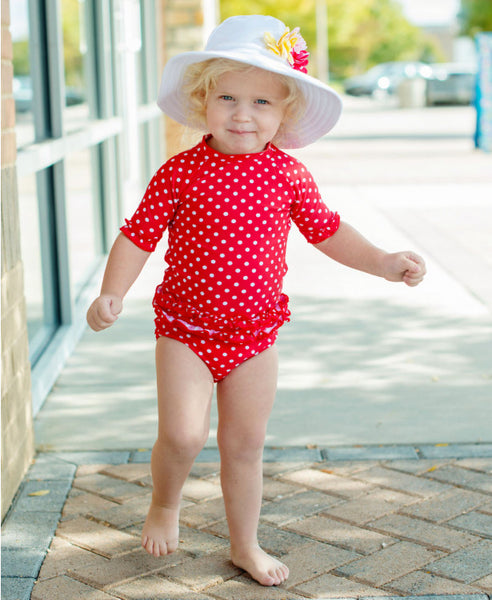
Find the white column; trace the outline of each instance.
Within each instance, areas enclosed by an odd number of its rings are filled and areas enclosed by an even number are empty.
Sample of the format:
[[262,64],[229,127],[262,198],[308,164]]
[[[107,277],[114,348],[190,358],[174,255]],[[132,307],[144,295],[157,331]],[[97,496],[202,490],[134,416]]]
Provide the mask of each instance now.
[[205,46],[209,36],[212,31],[218,24],[220,17],[220,12],[219,7],[218,0],[202,0],[203,20],[203,46]]

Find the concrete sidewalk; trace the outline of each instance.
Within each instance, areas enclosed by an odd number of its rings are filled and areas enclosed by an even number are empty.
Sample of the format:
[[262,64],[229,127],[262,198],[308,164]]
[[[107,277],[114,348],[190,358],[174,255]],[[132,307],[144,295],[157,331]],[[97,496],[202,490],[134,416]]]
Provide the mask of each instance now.
[[[332,136],[296,153],[311,169],[328,204],[376,244],[389,250],[414,249],[425,257],[429,268],[425,283],[414,289],[384,281],[334,264],[307,244],[294,227],[290,235],[285,290],[291,299],[292,321],[281,329],[278,342],[280,369],[277,399],[268,429],[267,445],[317,445],[456,443],[491,441],[492,405],[492,156],[473,151],[467,128],[471,132],[473,109],[469,107],[399,111],[349,99],[344,117]],[[129,295],[118,325],[97,335],[87,330],[34,423],[39,450],[111,450],[152,447],[156,432],[153,318],[150,300],[163,268],[163,246],[151,259]],[[217,413],[213,411],[209,447],[216,446]],[[376,124],[384,138],[374,137]]]
[[279,334],[280,373],[277,400],[269,425],[265,458],[265,493],[261,524],[262,544],[291,567],[291,577],[280,589],[262,589],[227,560],[227,536],[219,482],[215,433],[218,415],[212,414],[210,439],[193,472],[184,494],[180,551],[159,562],[139,551],[139,532],[150,500],[149,455],[156,429],[152,312],[149,299],[162,271],[162,253],[155,253],[129,297],[118,325],[101,334],[85,333],[35,422],[38,455],[3,526],[2,599],[28,599],[37,577],[32,598],[51,600],[79,598],[133,600],[166,599],[352,598],[382,596],[454,596],[484,600],[492,591],[492,184],[491,157],[471,150],[471,108],[401,111],[349,99],[344,118],[332,136],[297,154],[312,171],[328,204],[376,244],[391,250],[414,249],[427,259],[429,273],[426,282],[414,290],[341,268],[308,246],[294,230],[289,241],[287,288],[294,318]]

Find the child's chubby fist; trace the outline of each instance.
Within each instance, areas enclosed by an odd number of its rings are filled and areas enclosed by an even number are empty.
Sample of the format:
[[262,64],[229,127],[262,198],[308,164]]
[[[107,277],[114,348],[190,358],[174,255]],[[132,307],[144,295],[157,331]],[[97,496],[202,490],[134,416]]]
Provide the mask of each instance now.
[[105,329],[111,326],[117,319],[122,309],[122,302],[121,298],[111,295],[103,294],[96,298],[89,308],[87,314],[87,321],[90,327],[97,332]]
[[416,253],[408,251],[387,254],[385,258],[385,263],[384,276],[387,280],[397,282],[403,282],[410,287],[414,287],[421,283],[426,273],[425,261]]

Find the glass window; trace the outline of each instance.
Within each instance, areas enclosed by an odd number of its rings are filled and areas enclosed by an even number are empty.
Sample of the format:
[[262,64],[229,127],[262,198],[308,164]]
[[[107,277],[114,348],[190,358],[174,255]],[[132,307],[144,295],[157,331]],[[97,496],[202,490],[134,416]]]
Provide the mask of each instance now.
[[13,65],[14,71],[13,90],[16,112],[16,126],[17,146],[21,147],[34,142],[35,137],[33,111],[33,91],[29,51],[29,23],[28,0],[18,0],[10,5],[11,15],[11,31],[13,43]]
[[[42,0],[10,0],[10,12],[14,57],[13,91],[16,105],[16,130],[19,150],[18,173],[19,207],[30,357],[33,366],[45,357],[49,365],[33,371],[38,380],[33,389],[40,397],[51,381],[50,369],[58,371],[61,352],[46,352],[53,338],[64,353],[73,343],[73,324],[79,319],[87,299],[83,290],[100,264],[104,247],[109,246],[121,221],[120,212],[129,213],[121,205],[144,172],[142,187],[157,167],[160,121],[145,104],[154,103],[160,74],[156,74],[157,44],[154,0]],[[93,142],[90,120],[99,117],[102,123],[100,142]],[[115,114],[123,117],[116,131],[113,122],[102,122]],[[60,111],[60,89],[64,95]]]
[[99,194],[95,184],[93,162],[92,158],[98,153],[98,149],[94,148],[68,155],[65,162],[67,229],[69,252],[69,262],[72,296],[76,300],[87,281],[94,271],[96,261],[101,253],[100,233],[101,229],[100,223]]
[[139,74],[139,85],[141,89],[139,91],[138,101],[142,104],[149,103],[155,103],[157,95],[157,86],[160,81],[160,74],[157,67],[156,42],[156,8],[153,0],[147,2],[140,5],[141,15],[141,47],[136,55],[137,61],[137,67]]
[[[139,152],[140,166],[141,182],[148,182],[157,168],[155,165],[151,165],[149,142],[149,123],[145,122],[139,126]],[[155,167],[153,171],[151,167]]]
[[63,48],[65,83],[65,99],[64,122],[66,133],[83,128],[89,119],[89,107],[87,95],[88,88],[86,75],[87,67],[87,47],[85,31],[85,16],[86,4],[84,0],[61,0],[61,6],[62,16]]
[[[19,216],[21,231],[21,247],[24,275],[24,290],[26,302],[27,324],[31,362],[34,363],[52,336],[58,323],[58,318],[56,294],[56,284],[53,277],[52,264],[53,249],[50,245],[53,236],[49,235],[50,209],[42,203],[44,209],[40,211],[39,190],[39,180],[45,178],[46,172],[41,172],[37,175],[24,176],[18,179]],[[46,236],[43,243],[41,232]]]
[[36,178],[32,176],[20,178],[18,182],[19,194],[19,214],[22,233],[21,240],[21,248],[23,260],[28,329],[30,339],[41,330],[44,324],[42,263],[41,254],[40,227],[38,208]]
[[145,57],[142,44],[138,45],[140,46],[136,46],[137,49],[134,54],[136,63],[136,83],[137,81],[136,89],[137,101],[138,105],[143,104],[147,101],[146,94],[145,68],[144,61]]

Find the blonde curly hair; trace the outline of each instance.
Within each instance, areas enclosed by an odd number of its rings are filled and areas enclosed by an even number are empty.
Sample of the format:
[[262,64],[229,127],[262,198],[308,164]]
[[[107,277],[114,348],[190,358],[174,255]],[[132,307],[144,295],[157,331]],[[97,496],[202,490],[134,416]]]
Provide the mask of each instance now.
[[[245,63],[222,58],[214,58],[201,62],[192,64],[186,69],[183,80],[182,90],[188,99],[188,121],[191,126],[197,129],[206,130],[206,107],[210,93],[214,91],[220,76],[231,71],[243,73],[257,68]],[[283,140],[287,140],[298,119],[304,114],[306,101],[303,94],[292,78],[272,72],[272,76],[278,77],[286,90],[286,96],[282,101],[285,111],[285,117],[276,135],[272,141],[276,146],[282,146]]]

